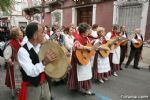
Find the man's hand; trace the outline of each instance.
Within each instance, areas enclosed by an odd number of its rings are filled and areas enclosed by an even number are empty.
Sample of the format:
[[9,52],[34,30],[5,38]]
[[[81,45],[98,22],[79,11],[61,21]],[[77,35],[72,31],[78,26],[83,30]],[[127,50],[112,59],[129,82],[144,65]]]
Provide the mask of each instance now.
[[56,52],[55,54],[52,50],[48,50],[45,54],[44,58],[42,62],[45,66],[46,65],[51,62],[57,59],[57,57]]

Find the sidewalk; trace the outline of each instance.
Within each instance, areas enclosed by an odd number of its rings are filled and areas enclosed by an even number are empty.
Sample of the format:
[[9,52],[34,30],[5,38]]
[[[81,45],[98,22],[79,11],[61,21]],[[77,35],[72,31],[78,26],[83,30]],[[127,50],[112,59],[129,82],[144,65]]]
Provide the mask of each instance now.
[[[143,55],[142,53],[143,57],[143,61],[142,59],[139,63],[139,66],[140,68],[149,69],[150,63],[150,47],[143,47],[143,53],[142,51]],[[128,58],[126,58],[124,62],[124,64],[127,62]],[[133,65],[133,61],[132,61],[130,65]]]

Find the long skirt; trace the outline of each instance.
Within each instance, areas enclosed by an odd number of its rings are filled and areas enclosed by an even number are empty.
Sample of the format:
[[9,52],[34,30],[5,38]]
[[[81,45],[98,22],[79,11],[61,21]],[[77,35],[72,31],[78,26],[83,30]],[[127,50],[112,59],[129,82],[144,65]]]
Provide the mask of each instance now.
[[14,71],[14,66],[11,65],[11,66],[8,64],[6,64],[6,72],[5,85],[11,89],[13,88],[14,89],[15,88],[15,84]]
[[[103,73],[98,72],[98,61],[97,63],[99,54],[97,52],[94,58],[93,72],[93,79],[100,79],[109,78],[107,77],[111,76],[111,70],[110,70],[107,72],[101,72]],[[101,65],[103,65],[102,63]],[[99,65],[99,67],[100,67],[100,66]]]
[[81,90],[82,89],[87,90],[91,89],[91,81],[90,80],[82,81],[78,81],[77,78],[77,68],[76,67],[72,67],[72,69],[70,69],[70,71],[68,75],[68,84],[67,82],[68,86],[68,89],[71,90]]
[[114,64],[112,63],[112,59],[113,53],[110,53],[109,56],[110,63],[111,69],[113,72],[116,71],[120,70],[120,64]]

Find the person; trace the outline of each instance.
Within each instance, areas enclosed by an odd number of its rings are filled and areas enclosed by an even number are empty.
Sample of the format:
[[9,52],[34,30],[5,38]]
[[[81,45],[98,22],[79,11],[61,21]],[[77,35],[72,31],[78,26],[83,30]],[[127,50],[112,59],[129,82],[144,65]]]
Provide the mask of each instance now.
[[95,23],[92,27],[92,31],[90,37],[96,39],[98,38],[97,31],[98,25],[96,24]]
[[[117,71],[120,70],[120,63],[119,65],[120,61],[120,46],[117,47],[111,51],[110,55],[109,53],[110,64],[112,72],[112,73],[114,76],[118,76]],[[105,37],[107,39],[105,40],[115,39],[119,36],[118,31],[117,33],[118,27],[117,25],[113,25],[112,30],[112,31],[107,33]],[[116,43],[118,42],[114,43],[114,45],[118,44]]]
[[[15,78],[18,77],[18,76],[15,77],[15,71],[17,71],[16,74],[17,72],[18,74],[19,70],[15,70],[15,69],[19,69],[20,68],[15,68],[17,64],[18,65],[17,57],[17,53],[20,47],[21,47],[20,43],[21,43],[23,37],[23,33],[21,31],[18,27],[14,27],[13,29],[12,27],[10,34],[11,32],[11,39],[9,43],[10,47],[11,45],[12,51],[12,55],[10,59],[8,61],[6,65],[6,72],[5,85],[11,89],[17,89],[16,86],[15,82]],[[18,79],[17,81],[19,81]]]
[[55,53],[51,50],[47,50],[47,51],[44,56],[44,58],[41,62],[39,59],[38,55],[40,48],[42,42],[43,44],[43,40],[45,35],[44,31],[44,27],[40,24],[35,22],[31,22],[31,23],[27,25],[26,30],[26,35],[28,39],[27,43],[26,43],[19,49],[18,54],[18,61],[21,67],[22,79],[23,80],[21,84],[21,88],[19,92],[18,99],[21,100],[39,100],[43,99],[46,100],[50,100],[51,98],[51,97],[48,84],[46,80],[45,75],[44,69],[46,65],[50,63],[52,61],[56,59],[57,57],[56,53]]
[[[111,76],[111,71],[109,59],[108,57],[102,57],[100,53],[99,52],[100,49],[99,48],[96,52],[94,59],[93,72],[93,79],[96,79],[100,81],[100,83],[104,83],[104,81],[108,80],[108,77]],[[98,38],[95,42],[94,44],[99,43],[102,45],[103,44],[107,43],[107,42],[104,36],[105,36],[106,32],[105,34],[105,29],[102,27],[98,27],[97,30]],[[102,49],[106,49],[107,50],[106,48],[102,48]]]
[[129,68],[128,67],[133,59],[134,59],[134,64],[133,68],[136,69],[140,70],[138,69],[140,69],[138,66],[141,56],[142,58],[142,53],[143,45],[142,45],[138,48],[134,47],[133,43],[134,45],[134,43],[139,44],[140,42],[136,40],[139,39],[141,41],[143,41],[143,36],[142,36],[140,28],[136,28],[135,31],[135,36],[131,41],[131,49],[130,54],[128,60],[125,65],[125,68]]
[[73,29],[70,25],[68,28],[67,26],[64,30],[64,34],[65,32],[64,37],[64,45],[68,52],[67,51],[67,55],[71,62],[71,56],[73,47],[74,39],[73,33]]
[[74,49],[73,50],[71,62],[72,67],[69,71],[68,78],[68,89],[71,90],[77,90],[85,94],[90,95],[94,95],[94,93],[90,91],[90,90],[92,86],[92,84],[90,80],[91,80],[92,76],[92,71],[90,59],[89,62],[87,64],[83,65],[78,62],[77,58],[75,53],[77,49],[83,50],[81,49],[91,50],[92,48],[85,45],[91,41],[88,39],[88,35],[91,30],[89,25],[84,23],[81,23],[78,28],[80,37],[76,38],[73,46]]
[[[121,66],[125,58],[126,57],[127,57],[128,43],[128,41],[126,44],[122,45],[120,45],[121,50],[120,55],[120,70],[123,70]],[[128,38],[126,30],[126,27],[125,26],[122,26],[121,25],[119,34],[121,37]]]

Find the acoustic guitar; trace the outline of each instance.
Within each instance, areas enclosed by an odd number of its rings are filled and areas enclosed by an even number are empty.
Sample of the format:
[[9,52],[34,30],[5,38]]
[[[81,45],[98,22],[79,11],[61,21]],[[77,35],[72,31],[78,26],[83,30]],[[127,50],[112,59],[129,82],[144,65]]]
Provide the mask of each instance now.
[[[89,61],[92,56],[94,56],[95,52],[94,48],[93,50],[81,49],[77,49],[75,52],[77,58],[80,64],[84,65],[88,64]],[[85,46],[92,47],[93,47],[92,44],[88,44]]]
[[135,39],[139,42],[137,43],[133,43],[133,46],[136,48],[140,48],[142,46],[143,42],[143,41],[139,39]]
[[[103,57],[107,57],[109,55],[110,51],[111,50],[117,47],[113,47],[113,46],[119,39],[119,37],[118,37],[114,39],[110,39],[109,42],[108,40],[106,44],[103,44],[99,47],[103,48],[99,50],[100,55]],[[106,49],[103,49],[104,48]]]
[[125,46],[128,42],[129,41],[134,37],[135,37],[135,34],[133,34],[129,36],[123,40],[122,40],[120,44],[121,46]]
[[109,55],[110,51],[118,47],[119,45],[120,47],[121,41],[122,41],[126,38],[123,37],[118,37],[111,39],[109,41],[108,40],[106,44],[102,44],[100,47],[105,49],[100,49],[99,52],[102,57],[107,57]]

